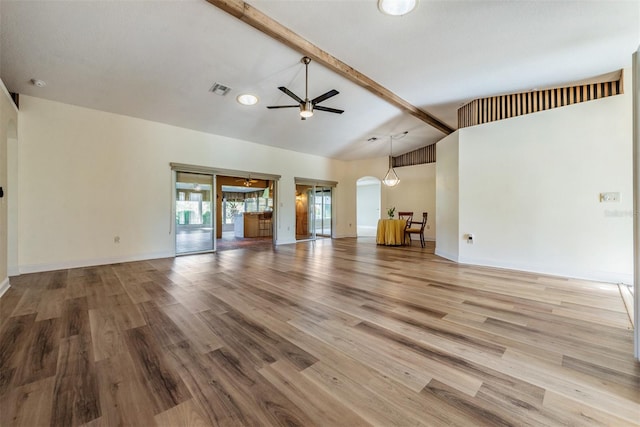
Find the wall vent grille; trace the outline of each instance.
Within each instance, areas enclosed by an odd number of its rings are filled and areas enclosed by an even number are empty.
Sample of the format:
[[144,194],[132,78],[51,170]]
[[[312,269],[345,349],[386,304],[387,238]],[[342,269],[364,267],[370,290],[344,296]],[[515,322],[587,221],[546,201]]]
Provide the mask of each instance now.
[[231,89],[230,87],[223,85],[219,83],[214,83],[212,87],[210,88],[210,92],[212,92],[216,94],[221,96],[225,96]]

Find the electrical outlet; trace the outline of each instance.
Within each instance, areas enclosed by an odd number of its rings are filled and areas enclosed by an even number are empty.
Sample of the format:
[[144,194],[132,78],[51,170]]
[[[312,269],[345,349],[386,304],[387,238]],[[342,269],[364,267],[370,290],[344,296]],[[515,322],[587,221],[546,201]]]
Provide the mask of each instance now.
[[620,193],[618,192],[607,192],[605,193],[600,193],[600,202],[619,202],[620,200]]
[[468,244],[473,244],[474,242],[474,235],[471,233],[470,233],[466,235],[466,240]]
[[119,242],[120,244],[120,236],[114,236],[114,243],[118,244]]

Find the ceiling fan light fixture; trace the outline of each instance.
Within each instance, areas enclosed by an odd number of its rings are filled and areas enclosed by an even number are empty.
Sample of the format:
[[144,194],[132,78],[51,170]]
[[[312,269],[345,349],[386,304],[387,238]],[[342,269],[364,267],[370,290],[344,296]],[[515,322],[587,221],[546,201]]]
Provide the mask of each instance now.
[[315,110],[339,114],[343,114],[344,110],[316,105],[340,93],[337,90],[333,89],[325,93],[310,100],[308,94],[308,90],[309,86],[308,81],[308,66],[311,61],[311,58],[305,56],[300,60],[305,66],[305,94],[304,99],[283,86],[279,86],[278,89],[297,102],[297,105],[285,105],[267,106],[268,109],[293,108],[299,108],[300,112],[301,120],[305,120],[313,116]]
[[400,16],[405,15],[412,11],[417,5],[417,0],[378,0],[378,7],[381,12],[388,15],[396,16]]
[[238,95],[236,99],[238,103],[243,104],[241,105],[249,106],[257,104],[259,100],[258,97],[252,94],[244,93],[246,94],[242,94]]
[[304,118],[308,118],[313,116],[313,106],[310,101],[307,101],[303,104],[301,104],[300,109],[300,116]]

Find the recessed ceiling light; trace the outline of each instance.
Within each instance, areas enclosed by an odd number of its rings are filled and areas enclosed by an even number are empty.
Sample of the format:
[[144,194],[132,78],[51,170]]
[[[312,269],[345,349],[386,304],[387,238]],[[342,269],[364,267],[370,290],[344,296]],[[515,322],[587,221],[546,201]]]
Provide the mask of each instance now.
[[241,94],[236,97],[238,103],[249,106],[258,103],[258,97],[252,94]]
[[41,88],[46,86],[46,82],[42,81],[44,80],[35,79],[31,79],[31,83],[37,87]]
[[394,16],[401,16],[406,14],[410,12],[415,8],[417,4],[417,0],[378,0],[378,7],[380,11],[386,14]]

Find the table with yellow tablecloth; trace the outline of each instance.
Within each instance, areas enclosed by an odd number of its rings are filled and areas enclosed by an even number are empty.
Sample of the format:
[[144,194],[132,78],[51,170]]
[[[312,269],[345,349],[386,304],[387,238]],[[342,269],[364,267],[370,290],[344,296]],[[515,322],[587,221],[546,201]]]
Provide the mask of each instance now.
[[402,245],[404,242],[404,233],[406,225],[406,220],[402,219],[379,219],[377,227],[376,243],[384,245]]

